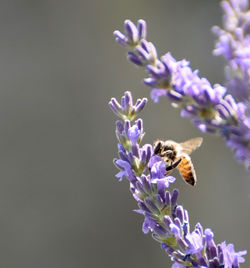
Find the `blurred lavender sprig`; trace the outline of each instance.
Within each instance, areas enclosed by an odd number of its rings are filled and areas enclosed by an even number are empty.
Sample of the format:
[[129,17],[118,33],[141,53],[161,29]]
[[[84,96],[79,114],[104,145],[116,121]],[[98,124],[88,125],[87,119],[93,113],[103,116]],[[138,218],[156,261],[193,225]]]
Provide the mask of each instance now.
[[[137,100],[135,106],[133,103],[131,92],[126,92],[121,100],[121,104],[113,97],[109,104],[113,112],[123,120],[116,121],[116,134],[118,141],[118,159],[114,159],[114,163],[121,171],[115,176],[120,179],[126,178],[129,182],[131,191],[135,200],[138,202],[139,209],[134,210],[144,216],[144,222],[142,228],[143,233],[151,233],[153,238],[161,244],[161,248],[169,255],[174,263],[172,268],[178,268],[193,267],[200,268],[204,267],[211,268],[238,268],[245,259],[241,256],[246,254],[246,251],[235,252],[234,245],[223,242],[217,245],[213,239],[214,235],[211,229],[208,228],[204,230],[200,223],[196,224],[194,231],[190,232],[189,217],[188,212],[182,206],[177,204],[178,195],[179,191],[175,188],[172,192],[168,189],[171,183],[175,183],[175,178],[171,176],[166,176],[166,165],[159,156],[153,154],[152,146],[148,144],[141,146],[142,139],[144,135],[142,119],[133,120],[144,107],[147,99]],[[131,112],[133,116],[131,120]]]
[[[250,40],[247,30],[250,23],[250,14],[247,10],[247,0],[231,0],[229,1],[222,1],[222,5],[226,13],[225,17],[226,27],[225,31],[215,26],[213,30],[219,37],[214,53],[217,55],[223,54],[228,61],[226,86],[222,86],[218,84],[212,86],[206,78],[200,78],[198,74],[198,70],[193,71],[186,60],[176,61],[169,52],[159,58],[155,46],[150,42],[146,40],[146,22],[140,19],[136,25],[127,19],[124,24],[125,28],[124,34],[119,31],[114,32],[117,42],[128,49],[128,58],[132,63],[145,69],[149,75],[143,82],[151,88],[151,97],[154,102],[158,102],[161,97],[168,97],[173,106],[181,109],[181,117],[189,117],[196,126],[203,132],[208,132],[218,134],[224,138],[228,146],[234,151],[237,160],[244,163],[249,172],[250,170],[250,104],[249,106],[250,84],[250,48],[249,44]],[[236,91],[243,97],[235,99],[236,98],[227,92],[229,87],[232,94]]]
[[227,63],[225,70],[227,81],[227,87],[237,100],[249,103],[250,99],[250,38],[249,34],[250,20],[250,12],[248,9],[248,0],[231,0],[227,1],[222,1],[221,5],[224,12],[223,21],[224,27],[222,28],[215,26],[212,29],[215,35],[218,37],[213,54],[217,56],[222,55],[226,59]]

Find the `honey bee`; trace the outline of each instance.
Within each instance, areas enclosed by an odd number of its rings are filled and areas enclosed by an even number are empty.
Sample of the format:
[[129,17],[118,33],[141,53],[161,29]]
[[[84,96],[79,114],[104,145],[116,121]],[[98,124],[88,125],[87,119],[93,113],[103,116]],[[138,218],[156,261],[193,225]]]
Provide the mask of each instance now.
[[172,140],[163,141],[161,140],[156,140],[153,145],[154,149],[154,154],[159,155],[162,159],[167,165],[166,170],[166,175],[169,175],[173,170],[176,166],[185,181],[189,184],[193,186],[196,184],[197,180],[195,170],[189,155],[201,145],[203,140],[201,137],[195,137],[197,138],[190,139],[181,143],[178,143]]

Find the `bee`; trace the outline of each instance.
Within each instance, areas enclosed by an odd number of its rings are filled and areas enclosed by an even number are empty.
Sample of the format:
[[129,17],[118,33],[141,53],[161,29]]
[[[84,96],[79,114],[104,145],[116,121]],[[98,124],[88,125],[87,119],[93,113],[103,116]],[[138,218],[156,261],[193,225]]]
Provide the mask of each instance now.
[[159,155],[162,159],[167,165],[166,170],[166,175],[169,175],[173,170],[176,166],[185,181],[189,184],[193,186],[196,184],[197,180],[195,170],[193,164],[189,155],[195,150],[202,144],[203,138],[199,137],[195,137],[197,138],[190,139],[181,143],[178,143],[172,140],[163,141],[161,140],[156,140],[153,145],[154,149],[154,154]]

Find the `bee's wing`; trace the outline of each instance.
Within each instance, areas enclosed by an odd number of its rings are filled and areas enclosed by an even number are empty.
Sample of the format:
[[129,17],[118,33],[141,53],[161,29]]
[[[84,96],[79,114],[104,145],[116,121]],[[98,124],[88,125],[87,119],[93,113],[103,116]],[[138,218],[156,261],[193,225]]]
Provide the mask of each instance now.
[[195,150],[202,144],[203,138],[199,137],[197,137],[192,139],[191,139],[184,142],[180,143],[181,149],[182,152],[189,155]]

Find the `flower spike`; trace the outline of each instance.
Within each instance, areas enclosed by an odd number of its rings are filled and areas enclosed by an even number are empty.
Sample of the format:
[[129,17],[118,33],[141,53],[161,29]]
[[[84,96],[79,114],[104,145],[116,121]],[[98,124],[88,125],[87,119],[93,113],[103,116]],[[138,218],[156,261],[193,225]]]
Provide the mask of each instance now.
[[127,56],[131,62],[145,69],[147,76],[143,82],[152,89],[150,95],[153,101],[157,103],[161,97],[168,98],[173,107],[180,109],[181,116],[190,118],[192,122],[200,131],[212,133],[220,135],[225,141],[228,146],[234,150],[237,161],[244,163],[250,173],[250,124],[249,120],[250,110],[250,39],[249,31],[250,25],[250,13],[247,0],[222,0],[221,4],[224,14],[224,29],[214,25],[212,29],[217,38],[213,54],[217,56],[222,55],[225,59],[227,63],[225,68],[226,78],[226,82],[224,86],[217,84],[213,85],[205,78],[199,76],[198,70],[193,71],[188,61],[184,60],[177,61],[169,52],[159,58],[157,50],[153,43],[146,40],[146,22],[140,19],[136,25],[130,20],[125,20],[125,34],[118,31],[114,32],[117,42],[123,45],[129,50]]
[[[140,209],[134,211],[144,216],[144,220],[142,230],[145,234],[151,233],[154,240],[160,243],[161,247],[171,258],[174,262],[172,268],[187,268],[185,267],[204,268],[236,268],[245,260],[242,256],[246,254],[246,251],[235,252],[233,245],[223,242],[217,246],[213,239],[214,235],[211,229],[208,228],[204,230],[200,223],[197,223],[194,230],[190,233],[188,212],[182,206],[177,204],[179,192],[176,188],[171,193],[169,188],[171,184],[175,182],[175,178],[171,176],[166,176],[166,163],[158,156],[153,154],[153,150],[150,144],[141,145],[142,139],[144,135],[143,130],[143,120],[139,119],[133,123],[136,107],[141,104],[142,100],[137,100],[135,105],[133,104],[132,95],[126,91],[120,103],[112,98],[110,108],[123,121],[117,121],[116,126],[116,134],[118,141],[118,151],[119,159],[115,159],[114,163],[120,171],[116,176],[120,181],[125,178],[129,181],[130,190]],[[230,98],[229,98],[230,107],[235,105]],[[144,108],[137,109],[136,115]]]

